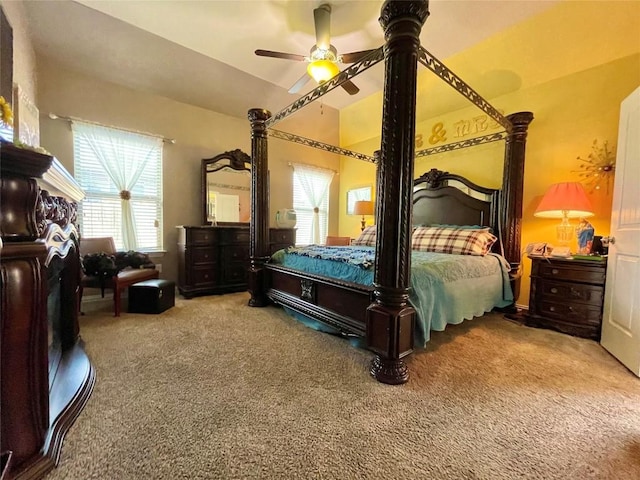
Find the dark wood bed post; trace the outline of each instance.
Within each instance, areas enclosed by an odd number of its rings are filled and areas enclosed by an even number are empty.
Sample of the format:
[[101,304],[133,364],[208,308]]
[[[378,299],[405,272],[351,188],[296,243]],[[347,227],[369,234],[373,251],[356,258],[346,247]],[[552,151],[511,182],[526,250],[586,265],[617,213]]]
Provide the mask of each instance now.
[[268,152],[267,129],[265,123],[272,115],[269,111],[262,109],[249,109],[248,116],[251,126],[251,164],[251,207],[249,289],[251,296],[248,305],[254,307],[265,307],[269,302],[266,294],[265,283],[264,266],[269,258],[269,202],[268,179]]
[[415,152],[414,148],[415,134],[417,67],[421,28],[429,15],[428,0],[416,0],[408,1],[388,0],[382,5],[380,22],[385,32],[385,75],[381,153],[378,168],[379,189],[377,207],[377,223],[376,258],[374,282],[374,302],[367,308],[366,323],[366,346],[375,353],[370,372],[378,381],[389,384],[401,384],[408,380],[408,370],[403,358],[413,351],[416,312],[408,302],[410,279],[410,253],[412,198]]
[[521,256],[521,225],[522,221],[525,150],[528,127],[533,119],[533,112],[518,112],[507,116],[513,125],[513,129],[506,138],[503,178],[499,212],[502,238],[505,246],[504,256],[512,267],[512,286],[514,293],[514,298],[518,299]]

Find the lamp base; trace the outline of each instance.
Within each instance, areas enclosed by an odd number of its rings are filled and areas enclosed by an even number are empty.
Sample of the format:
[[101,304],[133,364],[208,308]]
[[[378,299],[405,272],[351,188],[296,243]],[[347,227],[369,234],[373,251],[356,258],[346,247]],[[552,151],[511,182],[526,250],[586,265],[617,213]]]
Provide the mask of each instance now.
[[361,231],[363,231],[365,229],[366,225],[366,223],[364,215],[363,214],[361,221]]
[[575,236],[575,228],[573,225],[569,224],[568,219],[563,219],[562,223],[556,227],[557,241],[559,245],[564,246],[568,246]]

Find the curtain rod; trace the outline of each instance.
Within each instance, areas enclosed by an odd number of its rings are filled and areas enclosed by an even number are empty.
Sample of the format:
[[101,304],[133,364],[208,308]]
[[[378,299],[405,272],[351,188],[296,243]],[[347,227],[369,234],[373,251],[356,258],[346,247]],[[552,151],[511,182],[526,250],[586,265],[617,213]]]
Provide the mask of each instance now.
[[314,168],[326,170],[330,171],[339,176],[339,172],[337,170],[329,168],[322,166],[310,164],[299,162],[288,162],[287,165],[292,168],[293,168],[293,163],[297,163],[297,164]]
[[70,122],[81,122],[103,127],[120,130],[126,132],[133,133],[150,136],[162,139],[163,142],[171,144],[175,144],[177,140],[170,138],[164,137],[164,136],[147,132],[129,129],[87,120],[75,117],[58,115],[54,113],[49,113],[48,116],[51,119],[55,120],[59,119],[64,120]]

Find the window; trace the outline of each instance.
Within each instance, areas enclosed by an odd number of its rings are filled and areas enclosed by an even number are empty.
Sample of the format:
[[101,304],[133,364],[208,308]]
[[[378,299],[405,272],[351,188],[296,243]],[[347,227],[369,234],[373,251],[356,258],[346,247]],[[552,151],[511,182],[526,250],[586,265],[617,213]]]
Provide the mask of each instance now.
[[156,137],[74,121],[73,125],[74,149],[74,176],[86,194],[79,207],[79,221],[82,235],[87,237],[113,236],[117,250],[136,250],[153,251],[162,249],[162,140]]
[[297,219],[296,244],[318,244],[326,238],[328,230],[329,189],[334,173],[333,171],[307,165],[293,164],[293,207],[296,212]]

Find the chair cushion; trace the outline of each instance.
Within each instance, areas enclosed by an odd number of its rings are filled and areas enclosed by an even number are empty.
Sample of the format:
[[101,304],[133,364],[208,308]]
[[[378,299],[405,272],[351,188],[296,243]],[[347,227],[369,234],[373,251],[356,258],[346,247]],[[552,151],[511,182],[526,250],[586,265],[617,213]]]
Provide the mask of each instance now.
[[141,269],[126,269],[119,272],[116,279],[118,284],[125,285],[130,285],[139,281],[158,278],[159,272],[154,269],[150,269],[145,268]]

